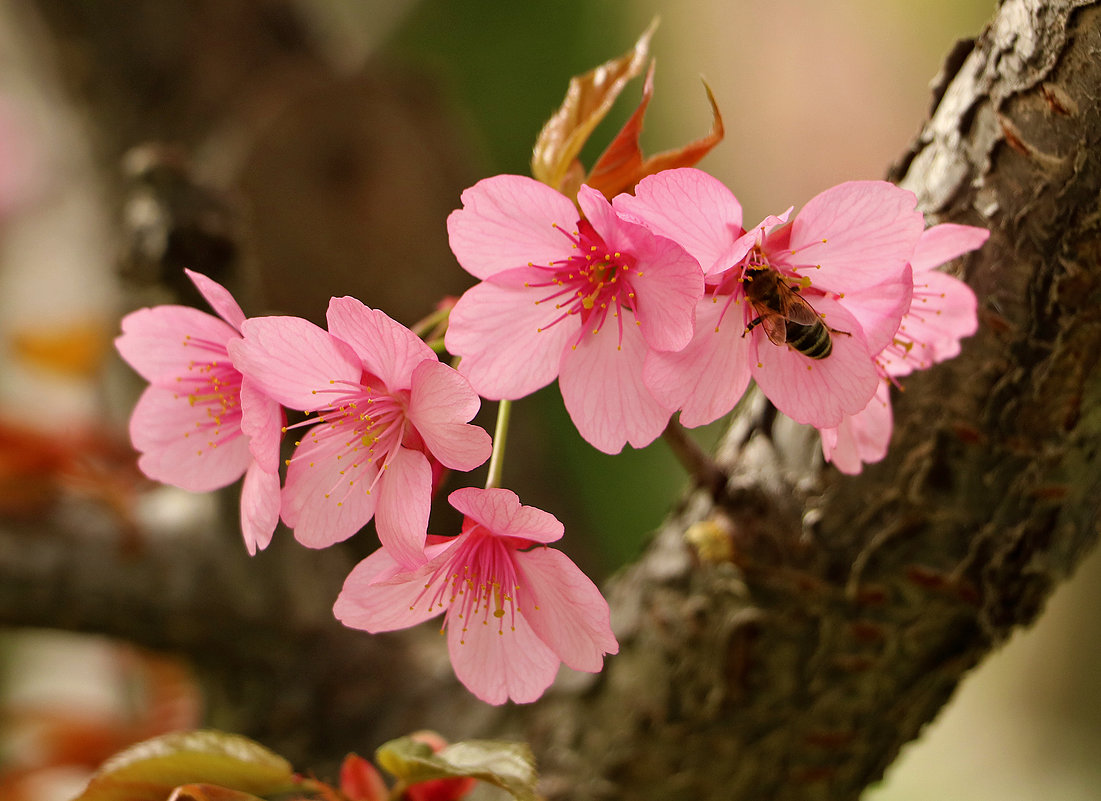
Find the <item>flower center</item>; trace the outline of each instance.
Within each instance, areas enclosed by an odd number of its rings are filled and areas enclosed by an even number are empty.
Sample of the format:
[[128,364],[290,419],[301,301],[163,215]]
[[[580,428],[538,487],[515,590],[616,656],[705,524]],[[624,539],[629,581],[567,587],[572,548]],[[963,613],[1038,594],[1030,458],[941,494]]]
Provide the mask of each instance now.
[[506,622],[510,631],[515,631],[515,618],[520,612],[519,600],[520,586],[513,556],[513,548],[503,539],[484,532],[479,524],[468,519],[464,525],[465,541],[457,546],[455,554],[436,570],[425,586],[426,592],[434,583],[437,587],[428,600],[432,607],[448,607],[442,626],[459,625],[463,634],[459,643],[464,643],[466,634],[473,625],[496,626],[499,636],[505,633]]
[[[187,397],[189,405],[198,411],[194,430],[185,432],[184,437],[189,439],[194,435],[206,439],[206,448],[214,449],[241,435],[240,393],[242,376],[232,365],[225,344],[187,336],[183,343],[185,347],[196,349],[201,355],[189,362],[185,374],[176,378],[180,390],[176,397]],[[200,448],[197,453],[201,455],[204,449]]]
[[[339,465],[337,481],[323,496],[328,499],[333,498],[340,507],[350,493],[359,489],[369,495],[407,435],[406,399],[374,388],[377,379],[365,373],[360,382],[333,380],[329,389],[314,390],[314,395],[331,395],[331,405],[316,411],[316,418],[310,418],[287,428],[310,427],[307,437],[316,447],[311,451],[309,467],[314,467],[317,459],[335,460]],[[287,465],[300,459],[301,455],[297,449]]]
[[932,326],[937,316],[942,314],[941,305],[945,299],[945,293],[930,289],[928,284],[915,283],[910,307],[903,317],[899,328],[892,341],[882,352],[891,360],[902,362],[910,362],[914,370],[927,369],[934,364],[934,350],[932,343],[915,339],[910,330],[914,323],[920,323],[927,327]]
[[643,274],[638,270],[633,256],[609,249],[599,235],[586,220],[581,220],[577,231],[569,233],[555,225],[556,229],[570,240],[572,248],[576,251],[567,258],[544,265],[530,265],[546,273],[546,280],[524,283],[530,288],[550,288],[550,292],[534,301],[538,305],[554,301],[554,307],[563,313],[537,330],[542,331],[572,317],[579,317],[581,331],[572,346],[577,347],[587,330],[598,333],[610,315],[616,319],[621,340],[623,323],[621,313],[624,308],[634,312],[635,294],[630,280]]

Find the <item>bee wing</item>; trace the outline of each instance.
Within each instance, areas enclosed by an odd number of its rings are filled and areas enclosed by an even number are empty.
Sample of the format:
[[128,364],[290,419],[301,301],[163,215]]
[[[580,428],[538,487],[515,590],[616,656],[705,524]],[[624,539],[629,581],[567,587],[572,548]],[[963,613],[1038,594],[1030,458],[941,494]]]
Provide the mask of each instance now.
[[786,322],[784,316],[771,312],[767,312],[759,316],[760,323],[766,335],[773,344],[782,345],[786,342]]
[[790,291],[783,294],[782,313],[787,320],[803,325],[813,325],[821,320],[818,314],[810,304],[801,296],[794,291]]

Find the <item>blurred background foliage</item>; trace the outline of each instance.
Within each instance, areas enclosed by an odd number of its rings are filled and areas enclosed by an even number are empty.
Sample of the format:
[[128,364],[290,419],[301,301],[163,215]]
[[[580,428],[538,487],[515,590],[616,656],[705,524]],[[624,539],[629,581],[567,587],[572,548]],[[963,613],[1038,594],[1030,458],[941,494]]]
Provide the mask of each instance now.
[[[125,393],[106,392],[96,370],[57,370],[65,346],[36,355],[18,343],[88,340],[110,364],[109,342],[121,313],[151,297],[115,280],[119,254],[131,245],[119,234],[120,205],[128,190],[120,165],[124,152],[150,141],[177,146],[196,177],[234,208],[250,252],[238,284],[248,312],[282,311],[320,319],[331,294],[353,294],[410,325],[442,298],[473,284],[448,254],[444,219],[465,186],[496,172],[527,173],[534,137],[564,96],[568,78],[627,50],[654,16],[662,19],[652,45],[658,68],[643,144],[649,153],[676,147],[705,134],[712,121],[700,78],[708,80],[724,117],[727,138],[701,165],[733,188],[751,221],[803,202],[844,179],[880,178],[918,130],[931,102],[929,85],[956,39],[976,35],[992,11],[990,0],[838,0],[814,5],[801,0],[561,0],[551,4],[479,0],[251,0],[235,4],[157,0],[130,3],[0,0],[0,96],[27,133],[27,148],[0,148],[0,171],[7,151],[37,169],[23,203],[0,222],[0,333],[3,337],[0,419],[26,419],[31,408],[77,427],[125,424]],[[912,748],[874,798],[1094,799],[1101,784],[1098,630],[1087,611],[1098,603],[1096,556],[1055,600],[1040,624],[977,672],[926,741]],[[554,387],[516,404],[505,478],[525,502],[550,510],[566,523],[566,547],[598,578],[633,557],[687,483],[663,442],[611,458],[591,449],[573,432]],[[639,79],[625,93],[582,156],[590,164],[642,94]],[[7,674],[14,693],[27,676],[10,645]],[[9,730],[0,759],[19,754]],[[696,433],[705,444],[717,437],[718,425]],[[445,511],[432,530],[449,530]],[[479,420],[492,429],[492,407]]]

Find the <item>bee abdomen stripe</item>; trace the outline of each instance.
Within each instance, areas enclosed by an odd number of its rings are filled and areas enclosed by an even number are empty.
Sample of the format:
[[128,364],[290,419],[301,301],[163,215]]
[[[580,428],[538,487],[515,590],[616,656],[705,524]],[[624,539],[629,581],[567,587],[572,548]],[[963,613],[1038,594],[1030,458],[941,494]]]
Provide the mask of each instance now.
[[822,324],[808,325],[793,324],[789,322],[787,329],[787,344],[810,359],[823,359],[832,352],[832,342],[828,330]]

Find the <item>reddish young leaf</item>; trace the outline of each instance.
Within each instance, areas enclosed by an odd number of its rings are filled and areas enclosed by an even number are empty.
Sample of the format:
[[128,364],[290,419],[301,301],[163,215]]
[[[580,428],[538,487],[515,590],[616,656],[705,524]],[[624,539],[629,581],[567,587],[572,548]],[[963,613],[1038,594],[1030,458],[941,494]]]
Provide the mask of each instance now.
[[649,54],[650,41],[657,24],[655,19],[630,51],[570,80],[566,96],[560,107],[544,126],[537,138],[532,155],[532,176],[539,180],[573,198],[582,181],[584,170],[576,159],[591,133],[603,118],[628,81],[639,75]]
[[403,795],[404,801],[459,801],[472,791],[476,783],[474,779],[469,777],[442,779],[431,780],[410,786]]
[[340,770],[340,791],[352,801],[386,801],[389,797],[389,792],[378,770],[367,760],[355,754],[350,754],[345,757]]
[[680,148],[663,152],[644,159],[639,140],[647,107],[652,98],[654,67],[652,63],[646,75],[642,99],[634,113],[593,166],[584,183],[600,191],[609,199],[623,192],[632,193],[638,182],[648,175],[668,169],[693,166],[721,141],[725,134],[720,112],[710,88],[704,83],[713,114],[713,124],[710,133]]

